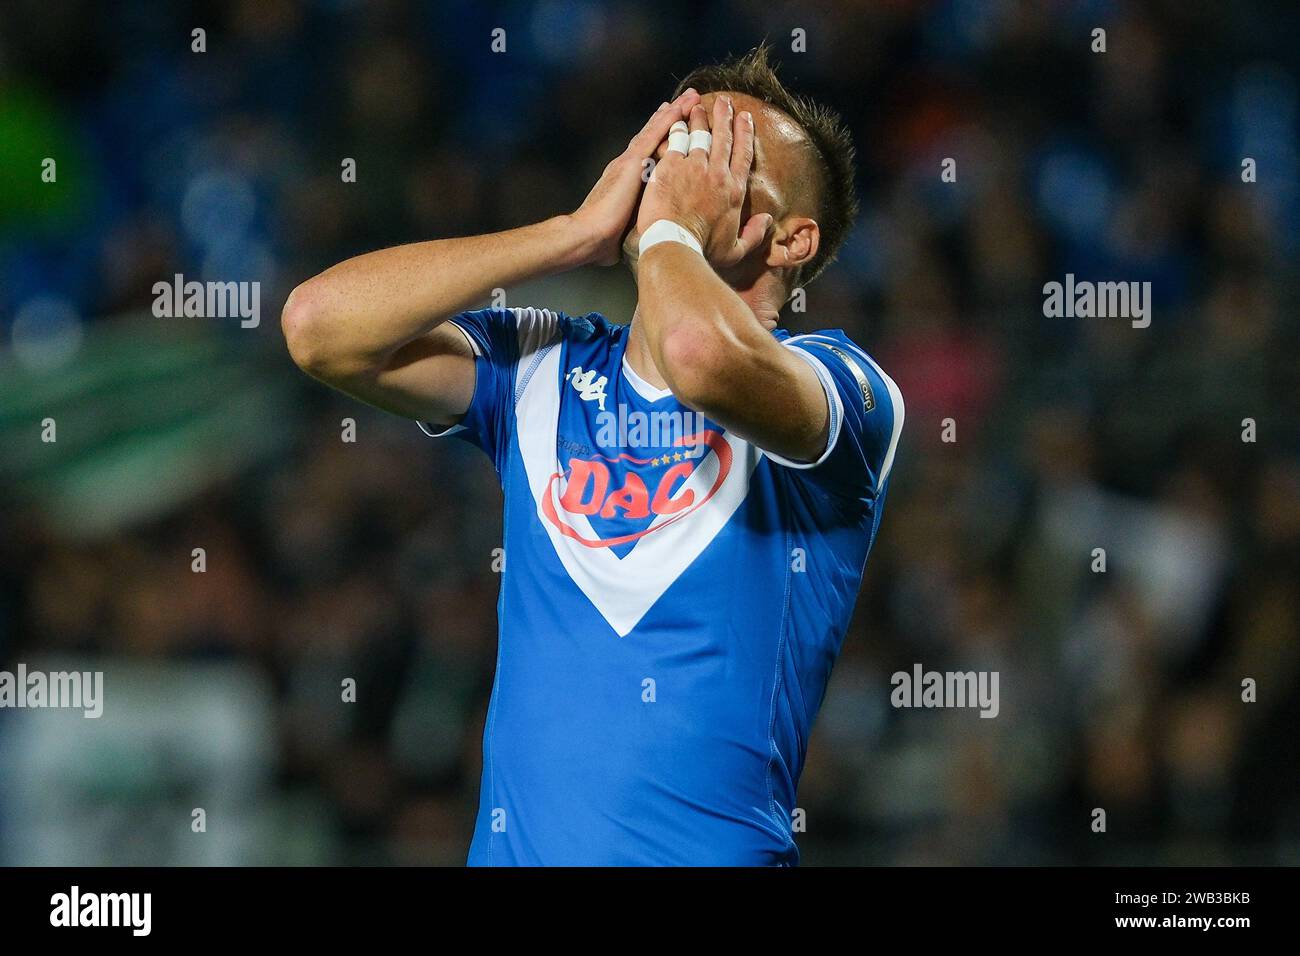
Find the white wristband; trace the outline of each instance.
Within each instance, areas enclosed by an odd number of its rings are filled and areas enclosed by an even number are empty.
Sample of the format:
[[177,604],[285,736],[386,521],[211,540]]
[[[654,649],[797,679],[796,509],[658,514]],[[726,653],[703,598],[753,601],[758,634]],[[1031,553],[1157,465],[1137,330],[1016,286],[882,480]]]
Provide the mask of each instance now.
[[660,219],[651,224],[640,237],[638,248],[638,255],[643,256],[648,249],[660,243],[667,242],[674,242],[682,244],[692,249],[697,253],[702,255],[703,251],[700,243],[696,237],[683,227],[677,223],[667,219]]

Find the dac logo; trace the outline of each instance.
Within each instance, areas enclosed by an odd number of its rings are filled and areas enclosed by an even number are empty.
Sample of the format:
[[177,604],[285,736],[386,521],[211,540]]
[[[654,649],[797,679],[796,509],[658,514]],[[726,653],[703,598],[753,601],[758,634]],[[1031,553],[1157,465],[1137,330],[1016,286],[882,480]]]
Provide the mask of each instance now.
[[[705,505],[722,486],[731,470],[733,451],[719,432],[707,430],[677,439],[673,446],[710,448],[718,458],[718,472],[710,488],[701,495],[684,486],[705,456],[688,457],[665,470],[652,491],[637,471],[629,470],[621,487],[610,490],[613,474],[607,462],[625,461],[638,466],[653,465],[658,460],[638,458],[625,454],[612,458],[597,455],[587,459],[570,458],[565,491],[556,500],[555,483],[566,476],[562,471],[554,473],[548,482],[542,504],[544,515],[562,534],[592,548],[617,546],[637,539],[675,523]],[[610,538],[586,538],[565,519],[571,515],[598,516],[608,519],[621,517],[632,520],[671,516],[666,520],[638,531]]]

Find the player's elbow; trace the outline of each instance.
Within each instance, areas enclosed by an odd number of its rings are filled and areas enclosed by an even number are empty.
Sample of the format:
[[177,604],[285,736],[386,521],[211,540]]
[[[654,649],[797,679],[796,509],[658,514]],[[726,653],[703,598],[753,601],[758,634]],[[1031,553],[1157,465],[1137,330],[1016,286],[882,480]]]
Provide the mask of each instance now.
[[296,287],[285,302],[281,317],[281,327],[290,356],[297,366],[309,374],[326,381],[344,376],[348,370],[348,362],[332,328],[334,323],[313,281],[309,280]]
[[309,372],[321,365],[323,360],[321,325],[321,311],[308,283],[304,283],[293,289],[286,301],[281,314],[281,327],[290,356],[299,367]]
[[715,330],[687,325],[673,330],[663,341],[661,351],[664,366],[661,371],[670,389],[678,400],[689,407],[707,414],[725,394],[727,386],[726,356],[734,353],[735,344],[723,342]]

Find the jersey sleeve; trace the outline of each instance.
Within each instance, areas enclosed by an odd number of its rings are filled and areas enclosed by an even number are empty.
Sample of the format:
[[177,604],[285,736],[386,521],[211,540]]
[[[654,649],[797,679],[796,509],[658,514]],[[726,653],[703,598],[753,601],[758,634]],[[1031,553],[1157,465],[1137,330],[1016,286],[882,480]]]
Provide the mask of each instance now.
[[868,355],[840,331],[794,336],[783,343],[813,367],[826,394],[831,419],[826,448],[814,462],[795,462],[767,452],[772,461],[796,471],[807,480],[837,495],[871,500],[883,492],[895,458],[905,414],[903,398],[896,384]]
[[480,309],[459,313],[448,321],[464,334],[474,354],[475,384],[470,406],[460,422],[450,427],[438,427],[425,422],[416,423],[430,437],[455,436],[476,445],[490,456],[499,473],[502,467],[514,421],[514,408],[521,377],[537,354],[559,338],[562,315],[544,308]]

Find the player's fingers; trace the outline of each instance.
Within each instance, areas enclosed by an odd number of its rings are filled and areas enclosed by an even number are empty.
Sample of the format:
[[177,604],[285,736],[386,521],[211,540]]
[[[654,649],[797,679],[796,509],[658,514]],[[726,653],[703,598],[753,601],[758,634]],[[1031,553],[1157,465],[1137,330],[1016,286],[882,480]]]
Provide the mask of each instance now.
[[688,119],[691,108],[700,101],[700,94],[693,87],[686,90],[673,101],[673,105],[679,109],[681,119]]
[[666,102],[661,105],[637,134],[629,143],[628,151],[639,155],[644,154],[649,155],[648,150],[652,150],[663,139],[672,123],[675,112],[671,103]]
[[697,103],[691,109],[689,113],[689,127],[690,131],[695,131],[700,130],[705,131],[709,131],[709,117],[708,113],[703,106]]
[[665,100],[649,118],[637,135],[639,137],[647,135],[654,129],[660,117],[664,115],[670,108],[672,104]]
[[764,242],[774,222],[774,217],[766,213],[752,215],[739,234],[733,253],[733,262],[740,262]]
[[710,164],[722,170],[727,169],[730,161],[732,148],[734,106],[730,97],[718,96],[714,103],[711,127],[713,138],[710,155]]
[[674,101],[662,104],[650,118],[643,128],[631,142],[628,147],[642,157],[652,155],[667,135],[674,122],[680,121],[686,103],[697,103],[699,94],[692,88],[686,91]]
[[753,115],[748,111],[743,111],[735,116],[734,129],[734,141],[731,152],[731,173],[737,179],[747,181],[754,157],[755,139]]
[[711,148],[712,136],[709,127],[709,120],[707,111],[701,106],[697,104],[690,111],[689,127],[690,133],[689,154],[707,160]]

